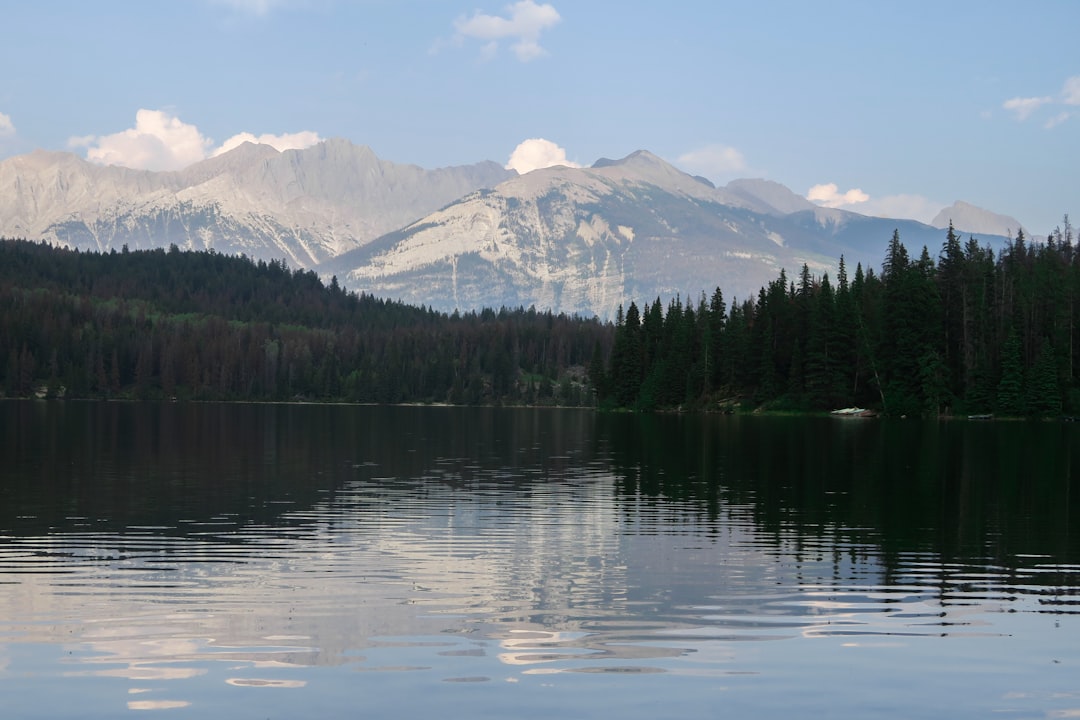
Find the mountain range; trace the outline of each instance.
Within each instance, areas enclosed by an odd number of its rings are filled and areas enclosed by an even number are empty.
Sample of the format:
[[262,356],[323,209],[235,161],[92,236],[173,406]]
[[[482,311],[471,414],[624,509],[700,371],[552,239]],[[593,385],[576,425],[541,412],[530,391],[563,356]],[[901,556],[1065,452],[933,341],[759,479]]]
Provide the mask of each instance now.
[[208,249],[266,259],[285,259],[294,267],[309,268],[398,228],[474,190],[492,186],[516,174],[492,162],[434,170],[382,161],[369,148],[331,139],[304,150],[278,151],[268,145],[247,144],[179,171],[155,172],[92,164],[70,153],[37,151],[0,162],[0,236],[48,240],[59,245],[103,251],[127,245],[134,250],[175,245],[187,249]]
[[645,150],[617,160],[601,159],[588,168],[552,167],[520,175],[493,162],[431,170],[382,160],[369,148],[331,139],[307,149],[283,151],[249,143],[180,171],[154,172],[92,164],[71,153],[38,151],[0,161],[0,236],[44,240],[63,246],[101,251],[175,246],[288,261],[288,265],[338,277],[343,287],[447,311],[518,305],[611,318],[620,304],[679,296],[692,300],[720,285],[728,299],[749,297],[785,269],[793,278],[805,263],[815,275],[834,272],[842,254],[852,272],[856,263],[877,268],[894,229],[914,254],[925,244],[936,257],[950,219],[959,231],[977,234],[980,242],[997,244],[1021,226],[1016,220],[958,202],[928,225],[911,220],[878,218],[818,206],[776,182],[752,179],[736,180],[723,187],[685,173]]

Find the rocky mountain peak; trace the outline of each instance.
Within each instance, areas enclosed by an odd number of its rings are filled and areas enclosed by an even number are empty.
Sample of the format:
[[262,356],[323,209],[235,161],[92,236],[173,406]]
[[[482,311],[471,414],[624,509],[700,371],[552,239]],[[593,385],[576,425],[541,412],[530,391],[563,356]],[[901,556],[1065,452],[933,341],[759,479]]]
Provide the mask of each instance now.
[[943,229],[947,228],[951,220],[955,231],[977,235],[1014,236],[1018,230],[1024,229],[1025,233],[1029,234],[1026,228],[1022,227],[1021,223],[1013,217],[992,212],[963,201],[957,201],[952,205],[941,210],[931,222],[932,226]]
[[[0,236],[47,240],[59,245],[103,251],[127,245],[133,249],[176,246],[279,260],[341,278],[347,288],[446,310],[519,305],[610,317],[629,299],[691,297],[720,285],[728,298],[750,296],[785,268],[793,275],[805,263],[815,275],[830,270],[842,254],[849,263],[875,264],[895,228],[909,246],[940,245],[944,232],[913,221],[880,219],[816,206],[777,182],[759,179],[736,180],[721,188],[684,172],[651,152],[639,150],[617,160],[601,159],[588,168],[554,166],[519,175],[492,162],[430,170],[380,159],[371,148],[335,137],[308,148],[280,152],[269,146],[248,143],[180,171],[154,172],[92,164],[72,154],[40,151],[0,161]],[[1013,233],[1020,223],[958,202],[949,214],[961,231]]]
[[492,163],[432,170],[380,160],[370,148],[341,139],[331,139],[305,149],[280,152],[270,146],[248,143],[179,171],[155,172],[95,165],[71,153],[38,151],[0,161],[0,235],[44,239],[60,245],[101,251],[126,245],[136,248],[175,245],[186,248],[209,248],[267,259],[285,258],[295,266],[310,267],[407,224],[479,188],[489,188],[516,174]]

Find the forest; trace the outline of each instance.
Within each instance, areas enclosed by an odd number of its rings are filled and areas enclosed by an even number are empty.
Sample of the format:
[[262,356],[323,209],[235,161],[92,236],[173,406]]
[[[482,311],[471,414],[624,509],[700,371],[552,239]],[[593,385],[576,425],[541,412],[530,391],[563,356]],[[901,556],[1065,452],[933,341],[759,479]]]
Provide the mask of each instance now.
[[873,408],[884,414],[922,416],[984,414],[1051,417],[1080,414],[1080,392],[1075,361],[1079,342],[1080,261],[1068,217],[1044,241],[1031,242],[1020,232],[998,252],[949,228],[936,258],[926,247],[914,258],[894,232],[879,273],[857,266],[851,276],[842,257],[834,283],[827,273],[815,278],[804,265],[796,278],[784,272],[755,296],[726,303],[721,287],[692,301],[629,303],[613,323],[522,308],[447,314],[344,290],[334,277],[327,286],[313,271],[290,270],[284,261],[266,262],[202,251],[169,250],[81,252],[23,240],[0,240],[0,392],[6,397],[564,405],[647,411],[820,411],[853,406]]
[[584,371],[595,353],[609,353],[614,329],[597,321],[522,309],[448,315],[343,290],[334,277],[327,287],[313,271],[290,270],[283,261],[265,262],[204,251],[181,251],[174,247],[144,251],[81,252],[20,240],[0,240],[0,391],[7,397],[107,398],[189,400],[316,401],[483,404],[508,403],[582,405],[593,402]]
[[857,266],[852,277],[841,257],[835,286],[827,274],[817,279],[804,267],[796,279],[784,273],[753,297],[727,307],[720,287],[695,305],[674,299],[665,310],[658,299],[641,309],[633,302],[618,316],[610,364],[592,374],[603,405],[642,409],[707,406],[711,409],[760,409],[803,411],[862,406],[890,415],[932,416],[965,414],[1048,417],[1080,414],[1080,387],[1077,382],[1080,264],[1069,217],[1042,242],[1030,243],[1020,231],[998,254],[972,237],[965,242],[950,225],[936,259],[925,246],[915,259],[894,232],[879,274]]

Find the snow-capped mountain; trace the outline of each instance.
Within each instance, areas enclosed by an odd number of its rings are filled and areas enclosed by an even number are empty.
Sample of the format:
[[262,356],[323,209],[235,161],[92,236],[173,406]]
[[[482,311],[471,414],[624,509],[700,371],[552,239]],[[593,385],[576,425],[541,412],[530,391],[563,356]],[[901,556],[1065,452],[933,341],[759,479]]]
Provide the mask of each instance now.
[[308,268],[402,226],[478,188],[489,187],[517,174],[491,162],[432,170],[380,160],[369,148],[331,139],[307,149],[279,152],[267,145],[246,144],[177,172],[153,172],[93,164],[69,153],[37,151],[0,162],[0,236],[47,240],[65,246],[97,250],[117,249],[126,244],[133,249],[163,247],[173,243],[182,248],[208,249],[266,259],[287,259],[291,265]]
[[[857,262],[878,268],[894,228],[914,254],[924,245],[936,256],[944,239],[943,230],[913,221],[882,219],[817,206],[777,182],[739,179],[723,187],[687,174],[644,150],[618,160],[602,159],[589,168],[553,167],[521,175],[491,162],[432,170],[380,160],[369,148],[334,139],[304,150],[278,151],[268,146],[248,144],[176,172],[149,172],[89,163],[70,153],[37,151],[0,162],[0,237],[21,237],[92,250],[178,246],[244,254],[257,259],[285,259],[293,267],[313,269],[351,289],[449,311],[519,305],[612,318],[619,304],[680,296],[691,302],[719,285],[728,299],[752,296],[784,268],[794,278],[805,262],[815,275],[834,271],[842,254],[852,272]],[[956,229],[967,232],[968,215],[954,214]]]

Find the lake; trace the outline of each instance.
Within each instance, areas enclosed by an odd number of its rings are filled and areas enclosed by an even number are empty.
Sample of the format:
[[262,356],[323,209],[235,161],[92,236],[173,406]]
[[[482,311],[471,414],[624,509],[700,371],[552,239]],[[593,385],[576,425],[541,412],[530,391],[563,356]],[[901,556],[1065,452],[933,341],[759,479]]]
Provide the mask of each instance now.
[[1080,717],[1080,487],[1080,425],[1068,423],[939,421],[729,416],[634,416],[551,409],[0,401],[0,694],[3,718],[108,718],[149,712],[172,718],[427,717],[472,718],[1006,718]]

